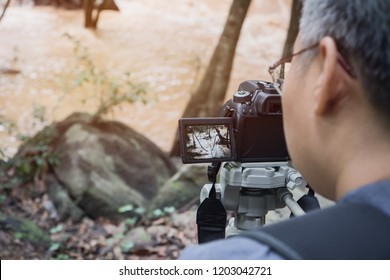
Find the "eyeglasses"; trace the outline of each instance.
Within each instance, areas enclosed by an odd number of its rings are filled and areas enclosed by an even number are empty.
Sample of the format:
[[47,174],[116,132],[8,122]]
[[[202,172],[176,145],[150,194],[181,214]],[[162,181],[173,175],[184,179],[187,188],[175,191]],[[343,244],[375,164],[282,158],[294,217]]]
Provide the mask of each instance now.
[[[284,82],[286,75],[290,69],[292,58],[297,55],[301,54],[306,51],[314,48],[318,47],[318,43],[309,46],[289,56],[283,58],[278,61],[269,67],[269,72],[272,78],[273,84],[274,82],[274,87],[279,94],[282,95],[282,86]],[[350,65],[344,57],[340,53],[338,50],[337,59],[338,61],[343,68],[348,74],[352,78],[357,78],[357,76]]]

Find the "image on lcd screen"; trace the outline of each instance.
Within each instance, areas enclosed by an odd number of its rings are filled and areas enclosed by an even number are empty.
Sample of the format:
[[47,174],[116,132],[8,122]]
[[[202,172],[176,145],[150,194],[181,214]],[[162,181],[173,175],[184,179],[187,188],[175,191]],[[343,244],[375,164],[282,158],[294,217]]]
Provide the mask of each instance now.
[[185,128],[185,138],[186,151],[188,160],[204,160],[215,159],[232,158],[232,146],[229,125],[225,124],[211,124],[203,125],[187,125]]

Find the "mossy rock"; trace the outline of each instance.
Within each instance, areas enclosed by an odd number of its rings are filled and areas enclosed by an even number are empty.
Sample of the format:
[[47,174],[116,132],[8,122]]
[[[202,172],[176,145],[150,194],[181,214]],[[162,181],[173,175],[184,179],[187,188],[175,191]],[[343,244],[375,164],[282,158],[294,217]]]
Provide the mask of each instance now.
[[[37,163],[30,158],[36,156],[36,147],[46,147],[50,152],[44,159],[43,170],[39,170],[46,173],[39,177],[45,178],[45,184],[49,189],[49,196],[58,210],[60,220],[71,218],[78,221],[83,215],[93,218],[103,217],[116,221],[132,216],[137,217],[139,213],[119,213],[118,209],[123,206],[131,204],[135,208],[146,208],[159,192],[161,187],[176,171],[176,167],[168,156],[147,138],[133,129],[120,122],[97,119],[90,115],[82,113],[75,113],[64,120],[53,124],[45,128],[24,145],[20,147],[19,151],[13,160],[22,163]],[[37,169],[33,165],[28,168],[22,164],[28,180],[36,179]],[[37,155],[42,157],[42,153]]]
[[19,239],[25,241],[29,243],[36,248],[42,249],[46,249],[50,246],[51,240],[49,234],[44,231],[33,222],[27,219],[19,217],[10,217],[0,212],[0,228],[3,230],[13,232],[15,239]]

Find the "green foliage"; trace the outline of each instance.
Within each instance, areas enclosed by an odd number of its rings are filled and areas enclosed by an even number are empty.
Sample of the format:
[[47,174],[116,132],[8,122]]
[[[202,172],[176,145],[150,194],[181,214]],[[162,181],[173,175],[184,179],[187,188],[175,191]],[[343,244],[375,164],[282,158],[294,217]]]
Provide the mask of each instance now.
[[136,225],[137,220],[138,219],[134,217],[132,218],[128,218],[124,220],[124,222],[127,228],[132,227],[135,225]]
[[123,242],[122,242],[120,246],[121,250],[123,253],[127,253],[131,251],[131,250],[134,246],[135,245],[133,241],[131,240],[127,240]]
[[175,211],[175,207],[168,207],[168,206],[161,209],[156,209],[152,211],[152,216],[155,218],[166,216],[171,214]]
[[118,210],[119,213],[124,213],[132,211],[134,208],[135,207],[131,204],[126,204],[128,205],[121,206]]
[[15,218],[17,217],[12,218],[1,215],[0,220],[5,226],[5,228],[12,231],[15,239],[20,240],[26,240],[35,245],[41,245],[45,246],[50,244],[50,237],[40,228],[33,222],[27,219],[23,218]]
[[122,214],[124,214],[129,217],[123,220],[126,227],[126,230],[128,230],[136,225],[139,221],[139,217],[144,216],[145,213],[148,218],[150,218],[154,219],[170,215],[176,210],[174,206],[167,206],[160,208],[162,209],[158,208],[152,209],[154,208],[147,209],[143,207],[133,207],[135,206],[131,204],[127,204],[118,208],[118,212]]
[[131,204],[127,204],[118,208],[118,212],[121,213],[127,213],[131,214],[132,213],[140,215],[144,213],[146,210],[146,209],[142,207],[138,207],[134,208],[135,207]]
[[17,155],[7,161],[4,165],[7,172],[7,179],[4,185],[5,186],[11,187],[16,184],[31,182],[35,179],[41,179],[50,166],[56,166],[59,162],[58,156],[53,152],[53,148],[51,147],[51,143],[57,132],[51,127],[47,127],[33,138],[24,135],[19,138],[22,142],[22,145]]
[[62,245],[61,243],[57,242],[53,242],[50,247],[49,246],[48,252],[53,254],[54,255],[54,259],[61,260],[69,260],[70,258],[70,256],[66,254],[60,253]]
[[[9,135],[13,135],[21,143],[18,153],[11,158],[6,154],[6,147],[0,145],[0,186],[6,188],[32,181],[35,179],[40,179],[47,170],[49,165],[54,166],[58,164],[59,162],[58,156],[54,153],[51,146],[53,140],[57,135],[57,131],[53,127],[49,126],[45,128],[34,137],[22,133],[14,122],[10,121],[3,117],[0,117],[0,123]],[[31,121],[38,127],[42,126],[45,121],[46,123],[45,108],[42,106],[37,106],[33,109]]]
[[104,69],[97,66],[87,48],[82,45],[80,41],[68,33],[63,35],[72,42],[74,47],[74,52],[76,56],[78,64],[78,68],[75,73],[74,85],[71,89],[82,87],[84,93],[89,90],[93,94],[87,99],[83,99],[82,102],[85,103],[92,100],[97,101],[98,106],[94,114],[96,119],[105,115],[111,111],[115,107],[125,103],[129,103],[131,104],[137,102],[147,103],[145,85],[133,82],[130,78],[130,71],[117,76],[110,74]]
[[131,204],[127,204],[118,208],[118,213],[124,214],[125,215],[129,217],[123,220],[126,227],[126,231],[127,230],[135,226],[139,220],[140,216],[142,216],[143,213],[145,213],[146,209],[142,207],[135,207]]
[[66,254],[58,254],[56,257],[57,260],[69,260],[70,258],[70,256]]
[[49,234],[55,234],[60,232],[63,231],[64,228],[62,224],[59,224],[59,225],[53,228],[51,228],[49,232],[51,233]]
[[54,252],[60,249],[61,245],[61,243],[57,242],[53,243],[52,243],[48,250],[50,252]]
[[137,225],[137,224],[140,220],[139,218],[145,214],[147,211],[150,218],[158,218],[170,215],[171,214],[176,210],[175,207],[171,206],[164,207],[163,209],[154,209],[150,210],[143,207],[135,207],[131,204],[127,204],[118,208],[118,212],[122,214],[124,214],[129,217],[124,219],[125,229],[126,227],[125,232],[126,231],[132,228]]
[[142,207],[137,207],[139,208],[136,208],[134,212],[137,214],[141,215],[146,212],[146,209]]

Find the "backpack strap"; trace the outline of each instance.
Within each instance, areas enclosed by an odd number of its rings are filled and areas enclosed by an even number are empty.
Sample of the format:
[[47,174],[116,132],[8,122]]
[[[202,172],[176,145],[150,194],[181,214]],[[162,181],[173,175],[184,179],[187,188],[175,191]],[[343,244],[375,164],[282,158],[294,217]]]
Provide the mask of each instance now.
[[358,203],[346,202],[321,210],[316,210],[300,217],[296,217],[286,221],[266,226],[259,230],[243,232],[240,236],[244,236],[268,245],[275,251],[287,259],[330,259],[335,260],[348,259],[352,260],[363,259],[390,259],[390,217],[378,209],[368,205]]

